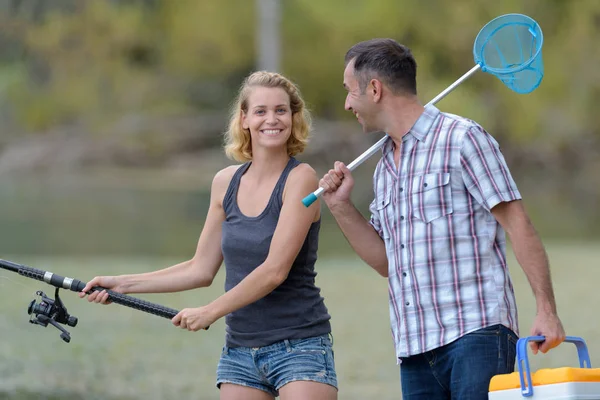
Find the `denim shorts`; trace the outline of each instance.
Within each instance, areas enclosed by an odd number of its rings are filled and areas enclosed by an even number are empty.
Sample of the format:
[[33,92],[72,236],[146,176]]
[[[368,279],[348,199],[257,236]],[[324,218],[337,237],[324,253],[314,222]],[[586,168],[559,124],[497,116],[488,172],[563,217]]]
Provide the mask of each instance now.
[[217,369],[217,389],[224,383],[236,384],[261,390],[278,397],[280,388],[291,381],[313,381],[331,385],[337,389],[337,381],[331,335],[327,334],[310,338],[285,340],[267,346],[253,348],[224,346]]

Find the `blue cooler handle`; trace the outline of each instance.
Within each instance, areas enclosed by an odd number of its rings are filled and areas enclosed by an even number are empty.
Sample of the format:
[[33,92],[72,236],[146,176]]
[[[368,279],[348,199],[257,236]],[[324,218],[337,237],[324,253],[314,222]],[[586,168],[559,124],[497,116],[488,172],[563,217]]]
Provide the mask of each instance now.
[[[521,392],[523,397],[529,397],[533,396],[533,387],[529,363],[528,359],[527,344],[530,341],[540,342],[545,340],[545,336],[529,336],[518,340],[516,348],[517,352],[517,365],[519,370],[519,374],[521,386]],[[583,338],[574,336],[566,336],[564,342],[569,342],[575,344],[578,354],[580,366],[582,368],[591,368],[591,363],[587,346]]]

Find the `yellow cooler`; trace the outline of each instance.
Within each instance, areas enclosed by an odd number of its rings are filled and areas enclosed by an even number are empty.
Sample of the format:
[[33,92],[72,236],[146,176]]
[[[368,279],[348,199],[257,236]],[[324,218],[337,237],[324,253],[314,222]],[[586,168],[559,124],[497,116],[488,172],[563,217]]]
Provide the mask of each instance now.
[[488,400],[513,400],[525,398],[544,400],[600,400],[600,369],[596,368],[592,369],[588,350],[585,342],[581,337],[567,336],[565,342],[575,343],[578,353],[580,368],[567,367],[550,369],[541,369],[531,374],[528,360],[527,351],[529,341],[544,341],[544,336],[531,336],[517,340],[517,366],[518,372],[494,376],[490,383]]

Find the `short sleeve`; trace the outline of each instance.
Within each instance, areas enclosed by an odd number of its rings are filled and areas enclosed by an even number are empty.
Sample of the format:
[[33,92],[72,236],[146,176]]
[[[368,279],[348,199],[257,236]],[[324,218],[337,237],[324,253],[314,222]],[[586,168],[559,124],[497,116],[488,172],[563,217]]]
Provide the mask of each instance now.
[[521,195],[511,174],[497,142],[491,135],[478,125],[467,130],[461,145],[461,163],[463,180],[467,189],[477,202],[489,211],[500,202],[508,202],[521,199]]
[[369,208],[371,215],[369,222],[370,224],[375,230],[379,235],[381,237],[383,237],[383,232],[381,222],[379,216],[379,214],[375,206],[377,203],[377,198],[374,198],[374,199],[370,204]]

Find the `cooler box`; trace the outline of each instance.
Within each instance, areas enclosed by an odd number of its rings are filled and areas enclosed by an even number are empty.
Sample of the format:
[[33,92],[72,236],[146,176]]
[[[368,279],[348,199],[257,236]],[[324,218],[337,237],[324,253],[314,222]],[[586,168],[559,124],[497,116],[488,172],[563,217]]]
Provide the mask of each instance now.
[[490,382],[488,399],[493,400],[513,400],[527,398],[543,400],[600,400],[600,368],[592,369],[586,343],[582,338],[571,336],[566,337],[565,342],[575,343],[578,353],[580,368],[567,367],[551,369],[541,369],[531,374],[527,353],[527,342],[532,341],[544,341],[544,336],[531,336],[517,340],[517,364],[518,372],[494,376]]

